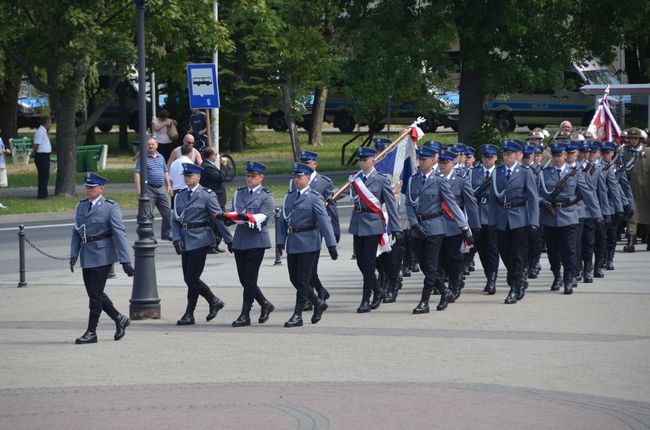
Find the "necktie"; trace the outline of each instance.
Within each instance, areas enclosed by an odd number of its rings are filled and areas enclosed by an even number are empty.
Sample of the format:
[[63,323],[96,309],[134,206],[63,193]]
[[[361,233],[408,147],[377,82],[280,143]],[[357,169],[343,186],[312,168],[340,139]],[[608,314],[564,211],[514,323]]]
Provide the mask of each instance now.
[[188,199],[188,200],[191,199],[193,191],[194,190],[189,190]]
[[559,177],[561,173],[561,169],[557,168],[555,170],[558,175]]
[[490,174],[489,170],[485,170],[485,177],[486,181],[488,178],[489,180]]
[[249,197],[251,197],[253,193],[253,190],[249,188],[248,193],[249,191]]
[[511,175],[511,170],[509,169],[507,169],[506,176],[506,178],[508,181]]
[[91,201],[88,208],[88,212],[89,212],[91,211],[93,206],[92,202]]
[[362,182],[363,182],[365,183],[367,179],[367,176],[366,175],[362,175]]
[[426,181],[426,179],[427,179],[425,175],[423,175],[422,178],[422,185],[424,185]]

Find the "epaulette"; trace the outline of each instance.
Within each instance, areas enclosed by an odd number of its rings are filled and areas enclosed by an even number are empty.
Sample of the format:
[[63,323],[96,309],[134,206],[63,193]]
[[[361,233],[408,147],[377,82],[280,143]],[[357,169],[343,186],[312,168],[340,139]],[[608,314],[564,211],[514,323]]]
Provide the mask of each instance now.
[[420,175],[420,172],[417,172],[413,174],[412,173],[411,178],[417,177],[416,176]]
[[237,191],[243,191],[248,189],[248,187],[240,187],[242,188],[238,188]]
[[85,201],[88,201],[88,199],[83,199],[78,202],[81,203]]
[[321,175],[321,178],[329,182],[332,182],[332,180],[328,177],[324,175]]
[[522,167],[526,169],[530,169],[529,170],[532,168],[530,167],[532,166],[528,165],[521,164]]
[[271,190],[266,188],[262,188],[262,191],[268,194],[271,194],[272,192]]
[[387,177],[387,174],[386,174],[376,171],[376,174],[377,172],[380,176],[384,177]]
[[203,189],[208,193],[214,193],[214,191],[212,189],[204,187]]
[[445,176],[443,173],[439,172],[438,172],[435,174],[439,177],[444,178]]
[[114,204],[116,203],[114,200],[110,199],[105,199],[106,204],[107,203]]

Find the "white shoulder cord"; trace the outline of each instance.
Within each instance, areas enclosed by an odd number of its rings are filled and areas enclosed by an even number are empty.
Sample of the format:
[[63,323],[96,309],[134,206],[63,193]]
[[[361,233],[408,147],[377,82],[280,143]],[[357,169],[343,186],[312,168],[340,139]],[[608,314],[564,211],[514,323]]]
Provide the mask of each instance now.
[[507,188],[507,186],[503,188],[505,189],[500,193],[498,191],[496,183],[496,174],[497,172],[495,167],[495,171],[491,174],[492,178],[493,189],[496,196],[499,199],[505,195]]

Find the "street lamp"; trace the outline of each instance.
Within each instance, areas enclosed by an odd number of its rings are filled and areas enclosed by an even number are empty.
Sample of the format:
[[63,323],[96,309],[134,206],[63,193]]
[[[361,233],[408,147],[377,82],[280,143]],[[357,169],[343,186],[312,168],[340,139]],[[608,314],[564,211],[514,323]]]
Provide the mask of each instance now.
[[155,255],[156,243],[153,237],[153,214],[146,185],[147,177],[146,158],[147,152],[146,135],[146,81],[145,58],[145,6],[148,0],[133,0],[137,10],[138,79],[139,83],[138,105],[139,111],[139,150],[140,172],[140,193],[137,220],[138,224],[137,230],[138,238],[134,245],[136,272],[133,279],[132,295],[130,301],[130,318],[135,320],[152,318],[160,319],[160,298],[158,297],[155,264]]

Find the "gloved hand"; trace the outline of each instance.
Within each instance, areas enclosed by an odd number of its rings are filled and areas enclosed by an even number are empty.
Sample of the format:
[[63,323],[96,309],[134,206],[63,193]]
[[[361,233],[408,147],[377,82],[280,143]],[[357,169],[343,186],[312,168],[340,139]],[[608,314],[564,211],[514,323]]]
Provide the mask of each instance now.
[[249,221],[248,215],[244,213],[239,213],[238,215],[238,219],[244,221]]
[[340,236],[341,238],[340,234],[335,234],[336,243],[338,244],[340,240]]
[[233,253],[233,248],[232,243],[228,243],[226,244],[227,248],[227,249],[229,253]]
[[280,244],[276,245],[276,251],[277,251],[279,255],[283,255],[282,254],[284,250],[284,246],[283,244]]
[[394,231],[396,232],[392,232],[392,236],[395,241],[398,241],[402,239],[403,238],[403,234],[402,231]]
[[131,263],[127,262],[125,263],[121,263],[122,266],[125,273],[128,277],[133,277],[135,273],[135,271]]
[[611,216],[609,215],[604,215],[603,219],[606,224],[611,224]]
[[469,228],[465,228],[461,230],[463,235],[464,240],[468,246],[469,246],[473,245],[474,241],[474,239]]
[[77,257],[70,257],[69,262],[71,272],[74,273],[74,267],[77,261]]
[[175,240],[173,243],[173,245],[177,254],[180,255],[182,254],[184,250],[184,246],[182,241],[180,240]]
[[547,200],[543,199],[541,199],[540,202],[540,208],[544,209],[550,213],[554,213],[554,209],[555,209],[552,204],[552,203]]
[[256,222],[252,222],[248,221],[246,225],[250,228],[253,229],[257,229],[257,224]]
[[336,246],[328,246],[328,251],[330,256],[332,260],[337,260],[338,256],[338,254]]
[[625,216],[629,218],[633,216],[634,215],[634,211],[633,209],[630,205],[626,205],[625,204],[624,209]]

